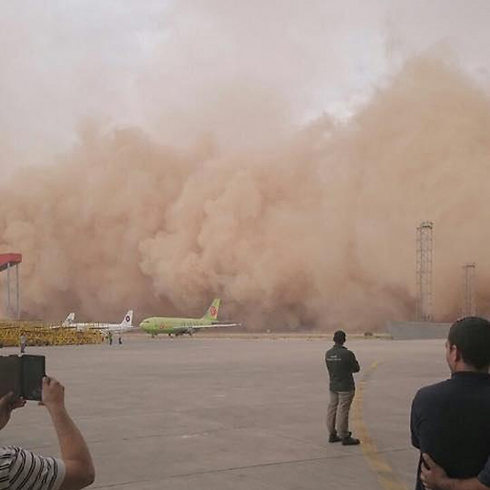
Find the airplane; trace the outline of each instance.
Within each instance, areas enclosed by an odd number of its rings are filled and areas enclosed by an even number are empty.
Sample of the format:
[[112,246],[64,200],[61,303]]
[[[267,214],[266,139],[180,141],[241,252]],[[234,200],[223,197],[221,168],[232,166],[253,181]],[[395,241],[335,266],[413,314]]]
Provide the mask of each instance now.
[[132,324],[133,310],[129,310],[126,314],[120,324],[98,323],[74,323],[75,314],[71,312],[63,323],[64,327],[76,328],[78,330],[96,329],[100,330],[104,332],[111,332],[120,333],[136,328]]
[[154,337],[158,334],[167,334],[171,337],[173,335],[177,336],[187,334],[191,337],[194,332],[202,329],[213,328],[231,327],[241,325],[238,323],[220,323],[217,321],[218,317],[218,312],[220,304],[220,299],[216,298],[206,312],[202,318],[185,318],[163,317],[152,317],[144,319],[139,325],[140,329]]

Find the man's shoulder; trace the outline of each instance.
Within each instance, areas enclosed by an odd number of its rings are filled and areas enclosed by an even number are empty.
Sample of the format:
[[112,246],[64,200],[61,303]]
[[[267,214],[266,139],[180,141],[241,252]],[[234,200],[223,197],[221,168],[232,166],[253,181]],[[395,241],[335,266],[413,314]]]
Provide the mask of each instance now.
[[446,380],[442,381],[429,385],[423,387],[418,390],[414,398],[414,402],[430,399],[434,398],[447,393],[451,392],[452,388],[451,379]]
[[355,358],[355,354],[345,346],[342,346],[340,351],[340,355],[346,359]]
[[[0,467],[4,471],[0,476],[3,481],[9,481],[9,488],[13,488],[17,490],[22,490],[25,488],[32,488],[35,483],[37,488],[41,490],[58,490],[64,480],[66,472],[66,467],[62,460],[55,458],[41,456],[23,448],[14,446],[3,446],[0,450]],[[43,484],[38,485],[39,481]]]
[[423,395],[428,395],[448,390],[451,388],[451,380],[450,378],[442,381],[421,387],[417,392]]
[[337,361],[345,361],[355,359],[355,354],[344,346],[334,346],[326,352],[325,356],[326,360]]
[[344,354],[347,350],[344,346],[336,345],[335,345],[326,351],[326,355],[333,355],[340,356]]
[[0,446],[0,459],[4,460],[10,458],[15,457],[16,454],[18,450],[19,449],[13,446]]
[[11,446],[0,446],[0,481],[4,481],[9,479],[9,475],[13,464],[15,463],[19,449],[15,447]]

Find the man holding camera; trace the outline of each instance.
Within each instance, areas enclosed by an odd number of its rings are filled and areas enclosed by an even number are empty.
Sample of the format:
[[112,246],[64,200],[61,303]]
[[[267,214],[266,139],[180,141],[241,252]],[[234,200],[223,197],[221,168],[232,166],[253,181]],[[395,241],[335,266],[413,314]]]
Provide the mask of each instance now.
[[[12,446],[0,447],[0,490],[20,490],[24,489],[35,490],[78,490],[93,484],[95,473],[91,457],[88,448],[82,435],[70,417],[65,407],[64,398],[64,387],[53,378],[44,376],[42,386],[42,404],[46,407],[50,415],[57,434],[61,453],[61,459],[40,456],[24,449]],[[9,422],[12,410],[25,406],[25,401],[21,399],[14,399],[14,394],[10,393],[0,398],[0,431]]]

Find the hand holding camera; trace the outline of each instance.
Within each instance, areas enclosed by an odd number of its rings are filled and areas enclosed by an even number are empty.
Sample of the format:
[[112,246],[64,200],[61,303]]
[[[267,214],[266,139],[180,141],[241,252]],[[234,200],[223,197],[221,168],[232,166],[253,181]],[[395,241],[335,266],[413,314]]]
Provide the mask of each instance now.
[[16,398],[13,392],[11,392],[0,398],[0,430],[3,429],[10,419],[11,414],[14,409],[20,408],[24,406],[26,402],[23,398]]
[[42,380],[42,398],[39,404],[46,406],[47,409],[50,410],[58,408],[64,408],[64,386],[55,379],[51,377],[45,376]]
[[[36,400],[48,410],[58,438],[62,462],[57,462],[54,458],[47,459],[20,448],[3,448],[4,452],[12,449],[15,458],[20,454],[24,454],[24,461],[31,461],[31,468],[24,471],[30,474],[40,466],[46,468],[50,475],[50,481],[54,482],[58,478],[57,488],[61,487],[67,490],[84,488],[94,481],[95,471],[90,453],[83,436],[69,415],[65,407],[64,386],[55,379],[45,375],[45,356],[24,355],[20,356],[11,355],[9,356],[0,356],[0,430],[4,428],[10,419],[12,411],[25,405],[26,400]],[[13,462],[8,468],[14,468],[17,463]],[[46,479],[47,474],[41,477]],[[2,450],[0,446],[0,456]],[[29,457],[25,456],[29,452]]]

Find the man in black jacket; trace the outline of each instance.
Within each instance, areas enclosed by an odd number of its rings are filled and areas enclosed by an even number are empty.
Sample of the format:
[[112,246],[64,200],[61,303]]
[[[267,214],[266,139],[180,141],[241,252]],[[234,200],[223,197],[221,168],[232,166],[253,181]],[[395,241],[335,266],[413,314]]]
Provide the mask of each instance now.
[[[333,339],[335,344],[331,349],[326,352],[325,359],[330,379],[330,400],[327,413],[327,426],[329,433],[329,443],[341,441],[343,445],[356,445],[360,443],[359,439],[353,438],[348,429],[348,424],[349,412],[355,393],[355,385],[352,373],[360,372],[360,366],[353,352],[344,347],[346,339],[346,335],[344,331],[338,330],[334,335]],[[338,431],[336,429],[336,423],[337,421]]]

